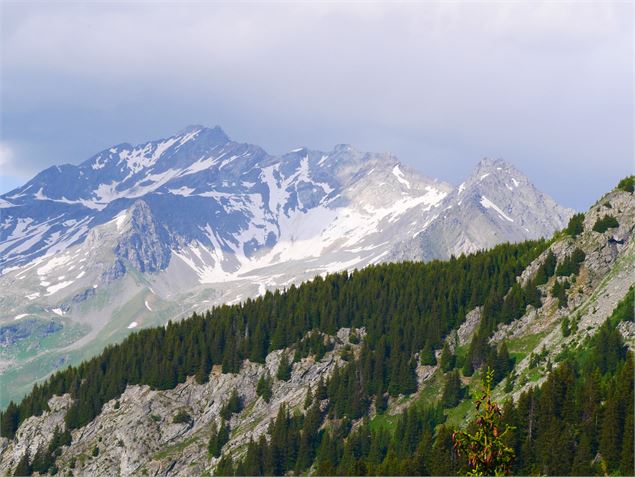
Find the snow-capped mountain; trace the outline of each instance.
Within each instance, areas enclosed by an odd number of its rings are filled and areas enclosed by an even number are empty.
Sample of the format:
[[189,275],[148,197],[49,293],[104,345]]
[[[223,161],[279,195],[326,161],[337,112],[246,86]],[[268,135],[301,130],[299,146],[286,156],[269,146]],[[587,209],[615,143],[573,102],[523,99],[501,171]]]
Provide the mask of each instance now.
[[[51,369],[82,358],[123,337],[132,328],[164,323],[220,303],[231,303],[323,274],[390,260],[444,258],[453,253],[467,252],[501,243],[548,235],[564,226],[571,212],[536,190],[523,175],[505,162],[483,160],[474,174],[458,188],[427,177],[403,165],[391,154],[362,153],[345,144],[325,153],[301,148],[280,156],[268,155],[261,147],[231,141],[221,129],[192,126],[172,137],[139,145],[122,144],[107,149],[79,165],[54,166],[40,173],[23,186],[0,197],[0,383],[8,379],[18,391]],[[35,324],[45,321],[56,322],[55,331],[42,335]],[[33,352],[24,355],[17,352],[23,340]]]
[[549,237],[553,232],[565,226],[574,211],[559,206],[552,198],[537,190],[525,175],[510,164],[502,160],[483,159],[468,178],[442,200],[435,210],[437,215],[430,225],[412,238],[395,246],[390,259],[424,259],[445,258],[488,248],[497,243],[522,241],[539,237]]

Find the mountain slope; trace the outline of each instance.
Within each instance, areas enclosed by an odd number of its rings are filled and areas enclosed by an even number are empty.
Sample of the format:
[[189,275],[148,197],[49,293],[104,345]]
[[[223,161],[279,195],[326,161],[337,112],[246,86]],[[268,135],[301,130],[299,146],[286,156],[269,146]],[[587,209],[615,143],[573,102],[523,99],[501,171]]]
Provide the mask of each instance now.
[[541,237],[548,237],[556,230],[562,229],[572,215],[572,211],[561,207],[551,198],[534,187],[526,176],[511,165],[501,160],[483,159],[477,166],[470,177],[444,198],[438,208],[439,217],[412,239],[395,246],[392,256],[398,259],[424,259],[445,258],[488,248],[494,243],[499,243],[503,241],[516,242]]
[[[163,324],[220,303],[232,303],[261,295],[268,289],[285,288],[320,275],[406,258],[447,258],[450,254],[548,235],[564,225],[563,218],[571,213],[536,191],[526,178],[502,162],[483,161],[480,167],[503,171],[485,179],[488,197],[515,217],[513,225],[479,203],[479,184],[471,179],[458,191],[442,181],[430,179],[403,165],[390,154],[363,153],[347,145],[337,145],[328,153],[301,148],[280,156],[271,156],[257,146],[234,142],[219,128],[190,127],[172,137],[135,146],[124,144],[111,147],[79,165],[51,166],[23,186],[0,197],[0,335],[5,337],[0,352],[0,385],[11,390],[0,396],[0,405],[24,393],[36,380],[61,367],[97,354],[105,345],[122,340],[133,329]],[[506,172],[509,177],[489,183]],[[451,218],[460,213],[460,223]]]
[[[477,359],[469,343],[485,332],[485,344],[505,341],[516,362],[494,391],[498,400],[507,395],[527,403],[519,394],[544,381],[563,356],[587,353],[588,338],[599,332],[631,288],[625,310],[608,329],[625,337],[631,349],[635,349],[632,309],[632,287],[635,282],[635,204],[632,191],[614,190],[601,199],[570,234],[560,233],[553,241],[509,246],[443,263],[386,265],[317,280],[282,294],[268,294],[257,301],[213,311],[213,315],[191,319],[164,329],[144,330],[73,374],[61,375],[33,394],[28,410],[49,399],[52,390],[70,390],[70,396],[51,399],[50,410],[39,417],[23,415],[13,441],[3,441],[2,467],[11,470],[28,448],[32,456],[50,439],[56,422],[60,426],[66,414],[66,425],[73,428],[71,445],[62,447],[58,466],[73,473],[92,472],[131,475],[196,475],[209,470],[225,471],[229,461],[207,456],[206,442],[213,435],[211,423],[220,424],[221,409],[227,404],[227,393],[235,388],[243,399],[243,407],[228,413],[230,436],[222,454],[239,460],[265,432],[272,442],[306,422],[315,408],[332,438],[349,441],[356,439],[345,422],[364,427],[361,417],[369,414],[377,424],[394,422],[394,415],[417,402],[428,407],[436,402],[448,377],[434,364],[427,364],[432,349],[439,351],[444,342],[454,349],[457,359]],[[274,379],[271,402],[257,395],[258,379],[276,373],[282,355],[297,356],[289,380]],[[445,421],[450,425],[472,412],[466,402],[420,417],[435,426]],[[516,318],[506,324],[516,288],[539,293],[537,301],[514,312]],[[126,379],[116,368],[126,355],[125,374],[154,362],[156,369]],[[443,443],[446,435],[442,427],[436,429],[435,450],[439,455],[447,450]],[[123,377],[129,384],[109,397],[104,394]],[[285,415],[283,403],[305,415],[304,421]],[[503,352],[492,347],[476,364],[489,364],[489,355]],[[598,225],[607,214],[616,218],[612,226],[603,228]],[[92,409],[91,392],[106,401]],[[3,434],[11,422],[9,410],[2,417]],[[464,375],[463,382],[475,387],[480,379]],[[606,457],[610,469],[619,465],[619,457]],[[319,381],[330,375],[327,389],[320,391]],[[422,436],[420,431],[412,433],[404,423],[403,435]],[[388,412],[376,412],[387,397]],[[306,330],[322,330],[315,340]],[[224,350],[218,351],[218,336],[223,336]],[[313,399],[301,405],[310,388]],[[210,353],[210,361],[199,359],[202,352]],[[196,378],[185,379],[189,366]],[[175,419],[181,410],[190,418]],[[537,435],[546,435],[545,427],[538,427]],[[622,352],[607,347],[602,353]],[[556,261],[545,269],[551,255]],[[277,415],[275,427],[267,424]],[[342,448],[333,453],[340,460]],[[148,360],[149,352],[160,357]],[[490,305],[502,299],[501,307]]]

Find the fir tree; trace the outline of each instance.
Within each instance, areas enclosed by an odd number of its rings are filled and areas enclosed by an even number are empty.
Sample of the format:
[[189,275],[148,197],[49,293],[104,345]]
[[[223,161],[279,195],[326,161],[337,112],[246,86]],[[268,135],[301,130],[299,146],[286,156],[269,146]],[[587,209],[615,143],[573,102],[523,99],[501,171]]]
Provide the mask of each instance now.
[[455,370],[446,375],[444,386],[442,400],[443,406],[449,408],[456,406],[462,398],[464,393],[462,385],[459,376],[458,371]]
[[455,356],[450,350],[450,349],[448,344],[446,340],[443,347],[440,359],[440,366],[443,372],[447,372],[451,370],[455,367]]
[[466,475],[492,475],[509,474],[511,470],[511,464],[514,457],[514,450],[505,444],[505,435],[510,431],[508,426],[503,431],[499,430],[499,421],[502,414],[498,405],[491,400],[491,387],[494,371],[489,369],[484,373],[483,384],[483,391],[481,395],[475,402],[479,415],[475,422],[477,430],[473,433],[458,430],[452,436],[455,448],[459,453],[466,455],[471,470]]
[[292,366],[288,359],[287,353],[282,353],[279,365],[276,376],[278,380],[284,381],[288,381],[290,379],[291,375]]
[[257,384],[256,391],[257,396],[262,397],[264,401],[268,403],[272,396],[272,380],[268,374],[260,377],[260,378]]
[[437,364],[435,355],[432,347],[428,341],[423,348],[421,352],[420,359],[421,364],[425,366],[433,366]]
[[27,449],[19,461],[14,470],[13,475],[17,477],[28,476],[32,475],[33,471],[30,461],[29,454]]

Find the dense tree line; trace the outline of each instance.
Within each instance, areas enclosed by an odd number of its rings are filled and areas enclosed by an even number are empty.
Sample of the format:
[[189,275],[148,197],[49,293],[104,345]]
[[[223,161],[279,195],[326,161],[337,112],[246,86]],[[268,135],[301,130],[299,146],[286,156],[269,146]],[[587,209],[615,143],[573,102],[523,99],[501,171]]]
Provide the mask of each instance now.
[[[579,348],[565,355],[560,364],[542,385],[524,392],[515,404],[508,400],[504,405],[500,425],[513,427],[505,434],[505,443],[515,451],[511,472],[521,475],[634,475],[633,436],[634,381],[634,355],[628,352],[616,327],[620,320],[633,320],[634,293],[633,288],[596,335]],[[463,475],[468,470],[466,460],[455,453],[452,440],[452,431],[445,423],[444,407],[448,405],[446,393],[460,392],[461,385],[456,370],[446,373],[446,386],[442,400],[426,407],[412,406],[401,414],[393,430],[383,427],[373,428],[367,416],[352,430],[351,419],[340,417],[331,411],[338,403],[337,397],[328,392],[325,410],[321,413],[319,397],[314,402],[305,416],[298,412],[292,417],[284,406],[268,430],[269,438],[262,436],[259,441],[250,443],[246,456],[237,462],[225,456],[216,470],[216,475],[281,475],[290,471],[303,472],[313,465],[316,475]]]
[[244,358],[263,363],[268,352],[298,343],[311,329],[333,335],[341,327],[367,328],[363,346],[364,359],[359,363],[364,372],[351,375],[344,370],[335,382],[343,388],[359,381],[365,404],[372,395],[389,392],[393,395],[412,392],[417,384],[413,381],[414,355],[425,348],[440,349],[444,336],[464,320],[466,312],[477,306],[500,299],[502,293],[515,283],[515,277],[547,246],[543,240],[517,244],[503,244],[489,251],[443,261],[376,265],[359,271],[334,274],[281,292],[277,291],[242,304],[218,306],[202,315],[195,313],[188,319],[161,327],[142,330],[129,336],[120,344],[109,346],[97,357],[54,374],[42,384],[35,385],[31,393],[18,404],[11,402],[0,418],[0,435],[12,438],[19,424],[30,416],[41,414],[51,396],[70,393],[74,401],[66,416],[68,429],[81,427],[91,421],[101,410],[104,403],[120,396],[128,384],[145,384],[158,389],[171,389],[191,375],[201,382],[207,380],[213,365],[222,365],[223,372],[238,372]]

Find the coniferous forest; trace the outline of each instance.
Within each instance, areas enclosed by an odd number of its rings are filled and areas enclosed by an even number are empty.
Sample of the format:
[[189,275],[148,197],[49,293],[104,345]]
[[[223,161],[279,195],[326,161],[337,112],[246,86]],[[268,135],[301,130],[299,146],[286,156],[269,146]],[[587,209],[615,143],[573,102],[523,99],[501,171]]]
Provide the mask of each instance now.
[[[65,435],[56,439],[58,447],[70,438],[68,431],[83,426],[99,414],[104,403],[120,396],[128,384],[146,384],[157,389],[171,389],[191,375],[205,383],[213,365],[221,365],[224,372],[238,372],[244,358],[261,363],[270,351],[291,346],[296,356],[323,355],[328,349],[316,331],[334,335],[341,327],[365,328],[359,353],[309,394],[301,413],[282,406],[267,435],[249,443],[246,454],[236,461],[223,456],[215,470],[218,475],[277,475],[306,472],[311,465],[319,475],[452,475],[467,472],[465,457],[456,454],[444,409],[453,407],[466,397],[460,378],[486,367],[492,368],[495,382],[501,381],[514,365],[504,344],[498,348],[488,344],[489,337],[499,323],[507,323],[521,316],[528,304],[540,304],[541,291],[536,287],[558,272],[554,259],[549,255],[534,280],[521,287],[514,278],[548,246],[543,240],[512,245],[504,244],[491,250],[442,262],[385,264],[350,273],[336,274],[236,305],[224,305],[164,327],[142,330],[87,362],[56,373],[18,403],[11,403],[0,417],[2,436],[12,438],[21,422],[46,410],[49,397],[69,392],[75,401],[67,414]],[[616,325],[620,320],[633,320],[633,289],[608,321],[586,345],[584,354],[564,355],[544,384],[521,395],[515,404],[506,401],[500,421],[513,427],[505,439],[515,453],[512,470],[519,474],[633,474],[633,354],[628,354]],[[416,364],[436,359],[432,350],[441,350],[440,364],[445,376],[443,395],[439,403],[411,407],[400,415],[394,429],[372,426],[367,416],[371,407],[381,414],[389,396],[407,395],[417,391]],[[482,306],[482,319],[467,354],[461,363],[444,347],[444,338],[461,324],[468,310]],[[220,427],[212,430],[208,447],[211,456],[220,456],[229,431],[224,422],[243,408],[239,396],[230,397]],[[55,448],[32,462],[44,469],[54,469]],[[258,383],[258,395],[268,400],[273,375]],[[275,379],[288,379],[292,363],[282,360]],[[579,257],[570,258],[574,271]]]

